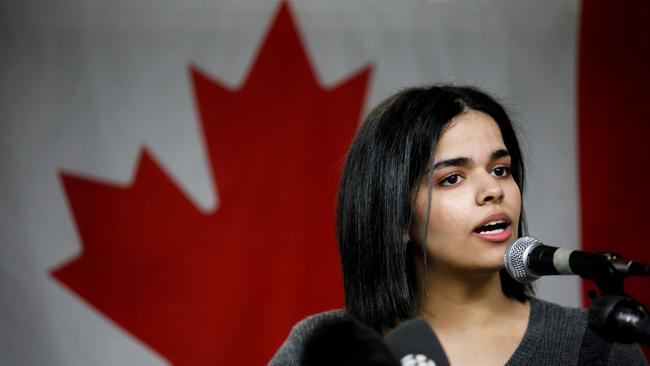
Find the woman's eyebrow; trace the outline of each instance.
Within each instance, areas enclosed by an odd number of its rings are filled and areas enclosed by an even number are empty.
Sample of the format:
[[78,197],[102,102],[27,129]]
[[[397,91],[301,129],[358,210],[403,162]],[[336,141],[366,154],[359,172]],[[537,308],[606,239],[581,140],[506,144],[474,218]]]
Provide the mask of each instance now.
[[493,161],[503,157],[508,157],[510,156],[509,152],[505,149],[498,149],[491,154],[490,160]]
[[457,167],[458,166],[464,166],[469,165],[472,160],[472,159],[465,157],[460,157],[456,158],[453,158],[440,161],[436,163],[435,163],[433,168],[434,170],[446,167],[453,166]]
[[[468,166],[472,161],[472,159],[467,157],[458,157],[456,158],[452,158],[443,160],[435,163],[433,168],[434,170],[438,169],[452,166],[453,167]],[[493,152],[490,156],[490,161],[498,160],[499,158],[508,157],[510,156],[509,152],[505,149],[498,149]]]

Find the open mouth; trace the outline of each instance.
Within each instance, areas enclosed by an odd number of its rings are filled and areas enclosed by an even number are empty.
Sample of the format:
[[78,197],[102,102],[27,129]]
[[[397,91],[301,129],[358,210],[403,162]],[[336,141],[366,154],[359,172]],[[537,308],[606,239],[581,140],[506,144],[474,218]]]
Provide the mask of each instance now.
[[485,234],[498,234],[504,232],[509,225],[508,221],[504,219],[499,219],[497,220],[493,220],[489,222],[474,229],[474,233]]

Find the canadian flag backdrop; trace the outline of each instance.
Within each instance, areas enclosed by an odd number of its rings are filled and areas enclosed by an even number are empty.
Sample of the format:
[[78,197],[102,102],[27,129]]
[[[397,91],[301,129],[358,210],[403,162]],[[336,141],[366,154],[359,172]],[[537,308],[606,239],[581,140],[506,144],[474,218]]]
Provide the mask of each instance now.
[[[334,233],[335,195],[345,153],[365,112],[402,87],[438,82],[478,85],[500,97],[518,124],[528,169],[525,205],[531,234],[552,245],[618,252],[627,257],[650,263],[650,252],[644,235],[650,204],[646,187],[650,179],[650,128],[645,106],[650,78],[650,32],[645,25],[650,6],[643,0],[614,4],[603,1],[434,0],[392,1],[353,0],[255,1],[56,1],[44,4],[31,0],[0,3],[0,325],[0,363],[10,365],[254,365],[266,363],[297,321],[310,314],[343,306],[342,282]],[[571,306],[589,305],[584,295],[590,286],[573,277],[543,278],[536,287],[541,298]],[[635,279],[628,282],[629,294],[650,305],[648,279]]]

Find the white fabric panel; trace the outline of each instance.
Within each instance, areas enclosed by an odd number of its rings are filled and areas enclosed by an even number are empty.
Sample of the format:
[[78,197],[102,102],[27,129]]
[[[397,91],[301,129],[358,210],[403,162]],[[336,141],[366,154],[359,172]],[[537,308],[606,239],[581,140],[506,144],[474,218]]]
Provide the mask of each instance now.
[[[126,184],[130,181],[140,146],[148,145],[166,170],[201,208],[207,210],[218,205],[218,192],[211,192],[209,174],[188,76],[188,65],[194,64],[235,89],[242,82],[278,4],[266,1],[81,1],[63,0],[47,3],[17,0],[0,2],[0,129],[0,324],[0,363],[12,365],[161,365],[167,362],[50,278],[47,271],[78,254],[80,245],[58,176],[61,169]],[[476,84],[502,97],[521,126],[523,147],[528,156],[528,189],[525,200],[531,233],[542,240],[569,248],[577,247],[579,232],[575,118],[577,1],[460,0],[454,1],[310,1],[290,2],[316,72],[324,85],[331,85],[369,63],[374,66],[366,109],[404,86],[441,81]],[[539,287],[541,297],[567,305],[579,305],[579,284],[576,278],[545,279]]]

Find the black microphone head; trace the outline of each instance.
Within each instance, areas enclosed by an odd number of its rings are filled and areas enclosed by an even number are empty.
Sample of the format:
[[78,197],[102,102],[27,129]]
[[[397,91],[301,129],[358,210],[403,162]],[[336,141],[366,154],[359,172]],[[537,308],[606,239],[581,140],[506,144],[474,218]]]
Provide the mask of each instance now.
[[534,281],[540,277],[531,271],[530,270],[528,264],[528,257],[533,248],[543,243],[534,237],[526,236],[518,239],[509,245],[506,249],[504,255],[504,261],[505,269],[512,278],[521,283],[529,283]]
[[300,366],[399,366],[399,363],[390,350],[381,335],[373,329],[347,316],[324,320],[317,325],[306,340],[300,360]]
[[414,319],[402,323],[389,333],[384,339],[393,353],[400,361],[403,366],[449,366],[449,362],[441,344],[429,324],[423,319]]

